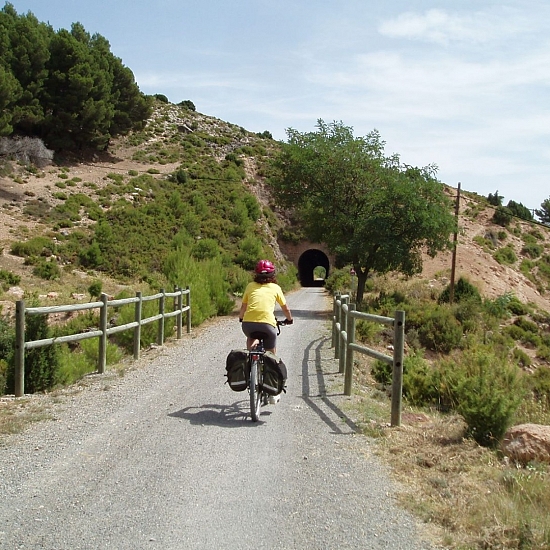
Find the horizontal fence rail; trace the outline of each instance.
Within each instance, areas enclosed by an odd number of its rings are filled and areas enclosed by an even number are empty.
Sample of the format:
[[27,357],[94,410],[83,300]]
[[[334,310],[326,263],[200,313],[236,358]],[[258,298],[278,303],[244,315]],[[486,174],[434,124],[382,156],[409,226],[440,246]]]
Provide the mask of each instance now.
[[[139,359],[141,346],[141,327],[152,322],[158,321],[157,345],[163,345],[164,341],[165,320],[172,317],[176,317],[176,338],[181,339],[182,335],[183,317],[186,313],[186,325],[187,333],[191,333],[191,294],[189,288],[183,289],[177,288],[172,292],[165,292],[163,288],[159,293],[143,297],[141,292],[137,292],[135,297],[113,300],[109,300],[107,294],[102,294],[99,301],[82,304],[36,307],[26,307],[24,300],[16,301],[15,347],[15,396],[20,397],[24,395],[25,351],[31,349],[45,346],[79,341],[92,338],[99,338],[98,373],[104,373],[106,364],[107,344],[107,336],[127,330],[133,329],[133,356],[135,360]],[[25,341],[25,330],[26,316],[42,314],[48,315],[52,314],[83,311],[93,309],[100,309],[99,329],[68,335],[31,341]],[[108,312],[110,308],[114,308],[134,303],[134,321],[123,325],[110,326]],[[158,314],[142,319],[143,303],[148,301],[158,301],[159,307]],[[173,311],[166,311],[166,298],[174,298]]]
[[[350,396],[352,388],[354,352],[364,354],[392,365],[392,387],[391,426],[401,426],[404,344],[405,311],[395,311],[395,317],[386,317],[355,311],[355,304],[349,304],[349,295],[342,295],[336,294],[333,303],[332,345],[335,350],[335,358],[339,360],[339,372],[344,374],[344,394]],[[391,356],[355,343],[355,328],[357,319],[393,326],[394,330],[393,347],[393,355]]]

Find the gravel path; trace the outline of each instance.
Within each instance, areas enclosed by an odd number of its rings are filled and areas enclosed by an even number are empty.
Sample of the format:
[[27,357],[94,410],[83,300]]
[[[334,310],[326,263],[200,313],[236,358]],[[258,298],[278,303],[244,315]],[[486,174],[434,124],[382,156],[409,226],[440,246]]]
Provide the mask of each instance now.
[[20,435],[10,437],[0,451],[0,548],[63,550],[92,549],[128,550],[153,549],[171,550],[202,549],[305,549],[352,548],[417,550],[431,548],[417,537],[415,520],[395,505],[387,471],[371,453],[369,439],[354,434],[353,428],[325,390],[325,376],[336,369],[326,317],[329,304],[323,289],[304,289],[288,297],[296,320],[294,326],[284,327],[277,347],[289,370],[288,392],[279,404],[263,407],[260,423],[250,422],[247,393],[233,393],[225,383],[225,357],[230,349],[241,347],[245,341],[236,318],[218,319],[175,344],[157,350],[155,358],[145,357],[121,379],[108,374],[96,378],[82,391],[67,392],[55,407],[55,420],[36,424]]

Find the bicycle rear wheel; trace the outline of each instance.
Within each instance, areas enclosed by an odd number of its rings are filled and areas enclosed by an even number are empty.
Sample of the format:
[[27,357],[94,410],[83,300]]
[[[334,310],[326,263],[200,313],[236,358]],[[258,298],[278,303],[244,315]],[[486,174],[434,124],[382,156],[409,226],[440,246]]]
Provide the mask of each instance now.
[[251,359],[250,380],[250,405],[252,421],[256,422],[259,420],[261,403],[261,373],[259,361],[255,359]]

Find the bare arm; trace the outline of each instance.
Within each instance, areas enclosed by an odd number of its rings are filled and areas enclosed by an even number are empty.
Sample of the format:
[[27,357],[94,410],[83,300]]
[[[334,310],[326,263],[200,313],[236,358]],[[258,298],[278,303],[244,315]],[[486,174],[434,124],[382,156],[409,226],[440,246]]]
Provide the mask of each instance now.
[[292,321],[293,320],[291,312],[287,305],[283,305],[285,306],[281,306],[281,308],[285,316],[288,321]]
[[240,309],[239,315],[239,319],[242,320],[246,311],[247,307],[247,303],[245,303],[243,302]]

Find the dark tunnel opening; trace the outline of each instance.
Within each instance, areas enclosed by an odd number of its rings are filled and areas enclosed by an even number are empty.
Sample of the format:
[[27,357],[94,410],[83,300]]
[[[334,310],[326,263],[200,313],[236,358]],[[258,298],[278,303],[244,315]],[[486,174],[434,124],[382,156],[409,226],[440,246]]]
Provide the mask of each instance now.
[[298,260],[298,269],[300,282],[302,286],[309,287],[317,287],[324,286],[326,278],[329,276],[329,260],[325,253],[316,249],[312,249],[303,253]]

